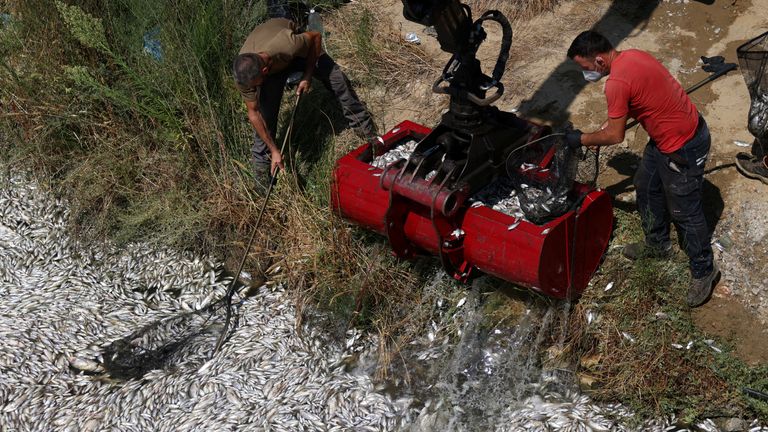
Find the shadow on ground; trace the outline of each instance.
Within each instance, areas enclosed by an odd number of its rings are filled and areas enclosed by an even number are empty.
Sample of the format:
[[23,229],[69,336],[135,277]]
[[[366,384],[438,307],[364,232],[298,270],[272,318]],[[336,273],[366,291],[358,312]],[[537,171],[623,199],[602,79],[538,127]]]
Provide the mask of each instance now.
[[[520,106],[520,112],[527,117],[534,117],[548,121],[555,125],[562,124],[570,118],[570,113],[568,109],[576,97],[589,83],[583,79],[580,69],[562,53],[564,59],[529,99],[524,100]],[[616,0],[611,5],[608,10],[592,28],[603,34],[616,45],[621,41],[633,34],[644,30],[652,14],[662,2],[658,0],[646,1]],[[697,2],[711,6],[715,0],[696,0]]]

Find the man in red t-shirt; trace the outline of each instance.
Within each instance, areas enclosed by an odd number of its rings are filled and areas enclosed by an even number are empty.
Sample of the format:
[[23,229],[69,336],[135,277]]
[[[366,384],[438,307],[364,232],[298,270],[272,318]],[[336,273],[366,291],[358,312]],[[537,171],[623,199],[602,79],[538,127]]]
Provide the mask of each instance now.
[[569,128],[566,133],[566,140],[569,146],[605,146],[623,142],[628,117],[638,120],[650,137],[634,180],[637,196],[637,203],[645,235],[645,242],[627,245],[622,254],[631,259],[645,257],[668,257],[671,251],[670,221],[675,223],[689,259],[692,278],[686,300],[689,306],[696,307],[708,301],[720,273],[712,258],[711,237],[704,215],[702,203],[702,190],[704,166],[708,156],[711,140],[706,123],[681,86],[659,61],[646,52],[632,49],[618,52],[605,37],[595,31],[584,31],[574,40],[566,55],[581,66],[585,79],[594,83],[608,74],[605,90],[608,107],[608,119],[601,129],[589,134]]

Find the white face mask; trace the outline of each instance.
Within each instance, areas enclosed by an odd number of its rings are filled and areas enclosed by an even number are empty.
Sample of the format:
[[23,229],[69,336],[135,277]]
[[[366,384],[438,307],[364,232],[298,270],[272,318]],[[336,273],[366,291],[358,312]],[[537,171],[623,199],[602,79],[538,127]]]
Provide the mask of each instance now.
[[585,80],[589,82],[597,82],[604,76],[601,72],[597,71],[588,71],[584,70],[582,72]]

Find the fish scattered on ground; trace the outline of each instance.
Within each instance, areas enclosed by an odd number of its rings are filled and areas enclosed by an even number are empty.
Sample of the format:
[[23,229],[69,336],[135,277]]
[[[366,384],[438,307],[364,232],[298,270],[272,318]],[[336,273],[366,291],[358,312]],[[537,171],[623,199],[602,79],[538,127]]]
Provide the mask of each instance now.
[[[449,299],[447,292],[437,296],[435,318],[402,357],[410,369],[420,364],[442,373],[436,382],[413,381],[411,388],[392,395],[370,378],[379,345],[376,336],[352,328],[341,341],[307,322],[299,330],[292,299],[283,285],[262,286],[251,298],[236,298],[238,321],[230,340],[210,359],[211,343],[219,334],[189,340],[179,361],[149,370],[141,378],[120,380],[105,371],[105,347],[156,321],[204,308],[225,293],[228,283],[221,264],[212,258],[136,243],[119,248],[109,244],[86,245],[70,236],[66,228],[69,215],[66,203],[52,196],[27,176],[19,174],[0,178],[0,341],[0,424],[3,430],[158,431],[200,430],[343,431],[471,431],[483,426],[485,416],[497,431],[623,431],[620,420],[633,414],[622,405],[595,405],[560,375],[536,368],[535,353],[546,331],[552,331],[552,316],[563,312],[552,305],[547,309],[529,309],[528,324],[507,329],[497,328],[481,338],[478,318],[482,307],[474,294]],[[674,418],[646,422],[642,430],[663,431],[675,424]],[[423,290],[433,292],[447,275],[440,272]],[[716,430],[710,420],[697,424],[697,430]],[[482,389],[502,389],[509,398],[501,398]],[[756,432],[760,426],[753,422],[750,431]]]

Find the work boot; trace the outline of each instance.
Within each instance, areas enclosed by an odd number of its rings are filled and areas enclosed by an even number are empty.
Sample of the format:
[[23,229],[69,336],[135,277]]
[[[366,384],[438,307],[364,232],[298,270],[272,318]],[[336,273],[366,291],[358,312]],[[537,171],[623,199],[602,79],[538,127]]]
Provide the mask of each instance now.
[[642,258],[646,258],[663,259],[671,256],[671,244],[667,244],[666,246],[652,246],[648,245],[644,242],[638,242],[626,245],[625,245],[621,252],[623,256],[633,261]]
[[711,272],[702,278],[692,279],[687,295],[686,300],[689,307],[694,308],[702,305],[708,301],[720,277],[720,271],[716,263],[713,263],[713,268]]
[[759,159],[747,153],[742,152],[737,155],[735,160],[738,170],[747,177],[759,180],[768,186],[768,156]]

